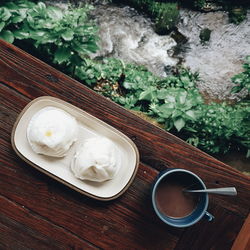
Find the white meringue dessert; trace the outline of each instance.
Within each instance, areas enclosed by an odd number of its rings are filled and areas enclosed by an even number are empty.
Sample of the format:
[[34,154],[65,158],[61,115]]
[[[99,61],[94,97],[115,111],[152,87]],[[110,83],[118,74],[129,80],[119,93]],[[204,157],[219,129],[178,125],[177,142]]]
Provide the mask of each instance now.
[[75,155],[72,160],[71,165],[71,169],[75,176],[80,179],[98,182],[103,182],[112,179],[120,168],[121,162],[120,160],[121,158],[120,152],[116,145],[110,140],[104,137],[97,137],[91,138],[86,140],[78,149]]
[[55,107],[45,107],[36,113],[31,119],[27,128],[27,138],[30,145],[34,152],[45,155],[49,156],[58,157],[64,157],[71,146],[77,139],[78,131],[78,127],[76,119],[72,116],[63,110]]

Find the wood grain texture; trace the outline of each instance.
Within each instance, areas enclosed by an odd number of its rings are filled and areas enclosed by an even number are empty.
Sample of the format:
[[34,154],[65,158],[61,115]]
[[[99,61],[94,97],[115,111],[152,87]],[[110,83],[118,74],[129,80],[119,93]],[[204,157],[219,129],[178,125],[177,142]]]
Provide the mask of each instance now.
[[[91,242],[94,241],[97,246],[107,249],[113,248],[118,246],[124,249],[137,249],[151,247],[148,249],[153,249],[155,243],[151,241],[151,236],[158,240],[158,245],[165,245],[173,249],[181,232],[170,229],[159,222],[152,211],[149,196],[150,192],[151,182],[145,183],[142,179],[148,176],[156,176],[156,171],[150,171],[151,168],[147,168],[141,165],[138,175],[129,190],[120,198],[116,201],[103,203],[104,202],[95,201],[81,195],[37,171],[18,159],[13,153],[11,148],[9,148],[9,153],[5,151],[9,164],[4,164],[1,170],[1,174],[4,184],[1,190],[1,194],[29,209],[55,224],[67,229],[81,238]],[[7,143],[0,141],[0,144],[7,148]],[[15,166],[15,175],[13,176],[13,166]],[[121,242],[121,237],[125,238]]]
[[[66,235],[65,246],[69,246],[72,234],[72,245],[79,246],[82,241],[83,246],[98,247],[106,249],[116,248],[133,249],[230,249],[249,212],[250,202],[250,179],[242,174],[201,151],[189,145],[172,135],[152,125],[112,102],[100,96],[78,82],[57,71],[44,63],[11,45],[4,42],[0,42],[0,136],[0,165],[0,194],[13,212],[13,216],[9,214],[1,221],[0,231],[5,238],[4,246],[15,237],[14,230],[22,232],[28,240],[28,244],[21,240],[19,247],[31,247],[36,244],[55,246],[55,249],[62,247],[64,241],[59,236],[61,231]],[[138,173],[134,181],[126,193],[116,200],[109,202],[99,202],[81,195],[35,170],[17,157],[11,147],[10,142],[10,136],[13,125],[19,113],[30,100],[43,95],[49,95],[60,98],[86,111],[113,126],[131,138],[136,144],[140,152],[141,162]],[[209,187],[236,186],[238,193],[238,197],[213,196],[210,200],[209,209],[217,218],[211,223],[203,220],[191,228],[183,229],[174,229],[163,224],[156,216],[151,208],[150,191],[152,183],[159,172],[169,167],[178,167],[188,169],[199,175]],[[54,238],[44,229],[50,226],[54,232]],[[30,232],[25,232],[20,225],[29,228]],[[36,226],[41,221],[42,227]],[[24,214],[24,219],[21,218],[20,214]],[[22,205],[27,209],[22,211]],[[32,219],[27,218],[31,214]]]
[[249,250],[250,248],[250,214],[249,214],[242,227],[232,247],[232,250]]
[[185,249],[189,250],[207,250],[212,249],[216,250],[223,249],[230,249],[242,226],[244,222],[244,218],[236,214],[225,209],[218,205],[215,205],[208,210],[215,216],[215,221],[209,222],[205,219],[203,219],[195,225],[187,229],[187,230],[180,239],[175,249],[177,250],[181,250]]
[[56,225],[48,221],[26,208],[9,200],[2,196],[0,196],[0,243],[4,249],[19,249],[27,246],[32,249],[36,249],[39,244],[39,249],[46,249],[50,248],[57,249],[69,249],[80,248],[97,249],[97,248],[83,240],[80,239],[76,236],[63,228]]

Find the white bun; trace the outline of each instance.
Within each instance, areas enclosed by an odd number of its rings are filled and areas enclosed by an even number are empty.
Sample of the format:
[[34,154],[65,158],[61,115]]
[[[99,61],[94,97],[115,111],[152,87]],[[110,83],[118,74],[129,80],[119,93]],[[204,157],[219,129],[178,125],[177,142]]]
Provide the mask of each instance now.
[[53,107],[46,107],[37,112],[31,119],[27,129],[27,138],[30,145],[35,152],[39,154],[56,157],[61,157],[65,156],[67,152],[73,143],[77,140],[78,127],[76,119],[69,114],[63,110]]
[[102,182],[113,178],[117,172],[120,167],[120,152],[115,144],[110,140],[106,138],[102,137],[95,138],[91,138],[86,140],[79,148],[72,160],[71,165],[71,169],[75,176],[80,179],[94,181],[98,182]]

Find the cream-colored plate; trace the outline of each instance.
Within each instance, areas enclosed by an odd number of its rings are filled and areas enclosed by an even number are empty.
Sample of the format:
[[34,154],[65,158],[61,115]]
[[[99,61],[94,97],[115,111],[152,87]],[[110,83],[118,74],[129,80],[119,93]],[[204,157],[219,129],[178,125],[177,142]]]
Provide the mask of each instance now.
[[[12,145],[17,154],[25,161],[42,172],[61,182],[77,191],[93,198],[101,200],[111,200],[116,198],[125,192],[135,177],[138,168],[139,160],[139,155],[138,150],[134,143],[125,135],[109,125],[84,111],[68,103],[53,97],[44,96],[36,99],[29,103],[20,114],[13,128],[11,140],[12,141]],[[66,156],[62,158],[57,158],[41,155],[34,152],[29,145],[26,135],[27,127],[32,116],[41,109],[48,106],[53,106],[64,110],[76,118],[80,128],[78,141],[72,145]],[[95,137],[98,136],[103,136],[109,138],[117,145],[121,152],[121,158],[122,165],[113,179],[100,183],[88,181],[83,181],[76,178],[70,170],[70,161],[80,143],[87,138]]]

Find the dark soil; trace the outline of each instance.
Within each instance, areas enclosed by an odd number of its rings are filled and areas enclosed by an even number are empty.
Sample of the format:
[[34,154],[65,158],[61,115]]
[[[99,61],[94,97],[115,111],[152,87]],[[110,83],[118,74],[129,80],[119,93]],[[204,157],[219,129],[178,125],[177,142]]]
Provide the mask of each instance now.
[[249,176],[250,176],[250,158],[246,158],[245,153],[239,152],[232,152],[234,153],[227,154],[223,156],[217,156],[216,158],[225,163]]

